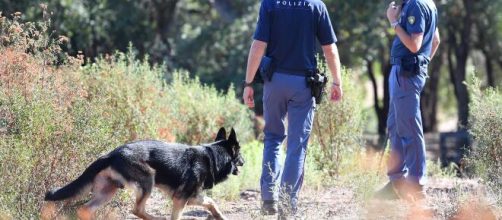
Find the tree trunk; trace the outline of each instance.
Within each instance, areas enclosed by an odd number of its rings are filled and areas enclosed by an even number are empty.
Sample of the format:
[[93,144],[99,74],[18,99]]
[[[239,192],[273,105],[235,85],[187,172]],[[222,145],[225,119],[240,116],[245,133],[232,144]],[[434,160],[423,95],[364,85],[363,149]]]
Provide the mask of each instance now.
[[[467,122],[468,118],[468,104],[469,102],[467,90],[463,82],[465,79],[465,74],[466,72],[465,67],[465,63],[458,59],[458,57],[453,48],[449,48],[448,53],[448,63],[450,76],[450,80],[454,87],[454,90],[457,101],[458,130],[461,131],[466,129]],[[454,62],[454,57],[457,57],[456,64]]]
[[[493,66],[493,59],[500,56],[495,55],[498,53],[498,46],[496,42],[494,43],[492,42],[496,41],[496,34],[490,33],[486,33],[488,32],[484,30],[489,30],[490,27],[495,25],[496,22],[491,18],[489,16],[491,15],[483,13],[483,17],[486,17],[486,20],[477,18],[476,25],[478,29],[478,38],[475,47],[480,49],[485,59],[485,68],[488,86],[495,87],[495,82]],[[486,21],[487,23],[482,22]]]
[[492,58],[487,50],[483,50],[483,53],[485,57],[485,64],[487,79],[488,86],[495,88],[495,80],[493,68],[493,63]]
[[448,57],[450,73],[450,79],[454,87],[455,95],[457,100],[458,118],[459,123],[458,130],[466,130],[468,125],[469,109],[469,96],[467,87],[464,83],[466,78],[467,61],[472,41],[472,25],[473,27],[472,10],[474,2],[470,0],[463,0],[465,12],[460,23],[457,18],[449,18],[449,21],[447,25],[448,32]]
[[[381,65],[381,71],[384,77],[383,78],[384,82],[383,83],[384,88],[383,89],[384,94],[383,95],[383,106],[379,107],[382,109],[378,113],[379,122],[378,126],[379,130],[379,145],[381,145],[384,150],[387,138],[387,122],[390,104],[390,100],[389,79],[390,73],[392,66],[390,63],[390,52],[388,48],[384,46],[380,48],[380,52],[381,56],[379,61]],[[393,37],[389,36],[387,45],[392,45]]]
[[[390,74],[391,68],[388,49],[384,44],[379,49],[379,54],[381,54],[378,60],[365,59],[368,71],[368,75],[371,81],[373,89],[374,97],[374,105],[375,113],[377,117],[378,125],[378,133],[379,137],[378,144],[380,149],[384,149],[387,136],[387,121],[389,109],[390,98],[389,85],[389,81],[388,79]],[[383,104],[379,101],[378,86],[373,64],[378,61],[381,65],[381,71],[384,77],[383,78],[384,82],[383,83]],[[392,37],[389,37],[388,42],[390,43],[387,45],[391,45],[392,41]]]
[[464,83],[466,78],[466,70],[467,56],[464,57],[457,55],[457,65],[455,75],[456,75],[454,79],[455,91],[458,103],[459,130],[463,130],[467,129],[469,112],[469,96],[467,88]]
[[[382,64],[381,63],[382,72],[384,76],[384,91],[383,106],[383,110],[385,117],[385,128],[387,127],[386,123],[389,110],[390,100],[390,99],[389,78],[391,69],[392,69],[392,65],[390,63],[390,52],[386,55],[388,56],[383,56],[381,60]],[[392,38],[389,39],[389,44],[387,45],[392,45]]]
[[386,114],[384,114],[383,109],[383,108],[380,104],[378,90],[378,86],[376,78],[373,67],[374,62],[366,59],[366,63],[368,71],[368,75],[372,84],[374,97],[374,107],[378,122],[378,132],[379,136],[385,136],[386,132]]
[[152,12],[151,18],[156,25],[155,32],[155,37],[153,45],[153,50],[159,50],[156,52],[161,52],[161,54],[153,54],[155,60],[161,61],[172,54],[172,47],[168,41],[169,37],[169,33],[174,23],[177,5],[180,0],[150,0],[150,8]]
[[[454,86],[455,95],[457,100],[457,104],[459,125],[459,130],[465,130],[468,124],[469,104],[469,99],[467,87],[464,83],[466,76],[467,53],[464,52],[467,46],[460,46],[456,49],[450,48],[449,53],[449,61],[450,77],[451,81]],[[455,57],[456,62],[453,61],[453,57]]]

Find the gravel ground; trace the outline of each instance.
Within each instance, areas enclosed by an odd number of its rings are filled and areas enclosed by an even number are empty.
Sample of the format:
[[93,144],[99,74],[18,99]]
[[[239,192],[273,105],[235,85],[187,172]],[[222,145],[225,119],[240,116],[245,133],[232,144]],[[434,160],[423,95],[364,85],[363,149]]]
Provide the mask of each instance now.
[[[501,208],[495,205],[495,201],[489,199],[478,181],[461,179],[436,179],[430,181],[427,186],[427,208],[425,212],[401,201],[385,201],[377,200],[359,201],[351,189],[340,187],[333,187],[320,190],[311,190],[307,188],[302,191],[299,210],[304,219],[432,219],[502,219]],[[266,220],[277,219],[277,216],[262,216],[259,211],[260,205],[259,192],[254,190],[247,190],[241,193],[241,198],[237,201],[216,201],[220,208],[228,219],[244,220],[253,219],[261,219]],[[170,209],[167,204],[167,200],[163,195],[156,191],[146,205],[149,213],[158,216],[165,216],[169,219]],[[198,207],[187,207],[183,215],[183,220],[191,220],[212,219],[208,212]],[[127,219],[138,219],[131,214],[121,213]],[[114,216],[109,215],[105,218],[113,220]]]

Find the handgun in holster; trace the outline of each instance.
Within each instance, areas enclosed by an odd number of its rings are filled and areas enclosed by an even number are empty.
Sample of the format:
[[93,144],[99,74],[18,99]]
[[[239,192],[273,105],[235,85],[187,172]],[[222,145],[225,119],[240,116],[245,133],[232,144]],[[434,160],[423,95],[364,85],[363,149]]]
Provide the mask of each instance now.
[[421,73],[421,67],[428,64],[429,60],[425,57],[421,55],[412,55],[414,56],[410,56],[402,57],[399,63],[401,67],[401,75],[407,77],[412,77],[417,75]]
[[328,79],[324,73],[320,73],[318,69],[315,70],[310,72],[309,76],[306,77],[307,85],[311,90],[312,95],[315,99],[316,104],[320,104],[322,100],[322,98],[325,92],[325,88],[327,84],[328,80]]

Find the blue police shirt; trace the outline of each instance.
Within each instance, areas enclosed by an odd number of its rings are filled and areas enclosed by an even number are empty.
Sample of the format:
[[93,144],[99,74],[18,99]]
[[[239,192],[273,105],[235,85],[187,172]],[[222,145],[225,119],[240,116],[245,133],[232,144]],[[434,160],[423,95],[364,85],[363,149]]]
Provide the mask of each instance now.
[[315,56],[316,52],[316,38],[322,46],[332,44],[337,41],[326,6],[321,0],[262,0],[257,26],[253,39],[268,43],[266,52],[267,56],[272,57],[275,63],[276,71],[287,73],[295,73],[304,74],[306,71],[315,69],[317,65]]
[[[408,34],[416,34],[423,33],[424,35],[423,42],[421,47],[417,54],[422,55],[426,57],[430,57],[432,47],[432,43],[435,31],[436,31],[438,14],[436,6],[432,0],[404,0],[401,14],[399,24]],[[391,51],[391,57],[400,57],[414,55],[401,41],[396,34]]]

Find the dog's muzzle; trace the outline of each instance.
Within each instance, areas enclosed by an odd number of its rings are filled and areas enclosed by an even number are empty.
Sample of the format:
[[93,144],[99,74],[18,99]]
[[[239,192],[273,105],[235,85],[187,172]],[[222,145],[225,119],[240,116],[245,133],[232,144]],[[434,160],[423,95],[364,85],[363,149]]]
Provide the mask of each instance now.
[[233,169],[232,174],[234,175],[238,175],[239,171],[238,167],[241,166],[243,166],[245,161],[244,160],[241,155],[240,157],[240,155],[232,161],[233,167]]

